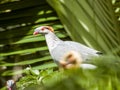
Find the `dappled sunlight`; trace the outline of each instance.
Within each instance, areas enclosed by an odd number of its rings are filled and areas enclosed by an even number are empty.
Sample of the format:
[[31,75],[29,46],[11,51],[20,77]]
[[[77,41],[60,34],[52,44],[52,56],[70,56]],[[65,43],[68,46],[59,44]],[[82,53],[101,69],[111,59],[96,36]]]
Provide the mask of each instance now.
[[85,23],[80,20],[79,21],[83,27],[86,31],[90,32],[89,28],[88,27]]
[[88,46],[94,48],[90,43],[88,40],[89,39],[86,39],[83,35],[82,38]]

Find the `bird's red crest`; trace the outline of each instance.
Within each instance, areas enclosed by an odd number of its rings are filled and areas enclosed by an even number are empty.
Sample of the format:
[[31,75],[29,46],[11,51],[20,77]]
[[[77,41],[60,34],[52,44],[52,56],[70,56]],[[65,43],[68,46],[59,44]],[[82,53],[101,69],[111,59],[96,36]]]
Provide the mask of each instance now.
[[47,29],[51,31],[52,32],[54,32],[54,29],[50,26],[43,26],[41,30],[43,30]]

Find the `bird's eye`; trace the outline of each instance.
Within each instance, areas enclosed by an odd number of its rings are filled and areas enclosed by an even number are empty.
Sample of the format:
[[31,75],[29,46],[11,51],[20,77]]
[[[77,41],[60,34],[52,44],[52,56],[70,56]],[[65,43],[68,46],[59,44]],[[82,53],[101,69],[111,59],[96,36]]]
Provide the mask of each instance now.
[[41,28],[42,32],[45,28],[43,28],[45,27]]

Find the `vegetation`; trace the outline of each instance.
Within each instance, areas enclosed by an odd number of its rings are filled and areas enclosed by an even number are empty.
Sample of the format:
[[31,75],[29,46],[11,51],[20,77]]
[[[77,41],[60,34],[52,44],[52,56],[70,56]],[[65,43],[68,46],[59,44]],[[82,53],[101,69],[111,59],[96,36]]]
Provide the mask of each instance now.
[[[120,0],[1,0],[0,3],[0,84],[1,90],[5,90],[5,87],[4,87],[6,80],[13,78],[14,80],[18,80],[16,83],[19,90],[34,90],[32,89],[39,90],[62,90],[60,89],[69,90],[120,90],[120,70],[119,72],[120,66],[120,8]],[[48,25],[52,26],[55,30],[55,32],[61,39],[66,40],[73,40],[79,42],[103,52],[104,54],[100,58],[96,58],[86,63],[91,63],[96,64],[97,68],[93,70],[83,70],[85,69],[71,70],[59,71],[55,64],[53,62],[50,56],[45,42],[45,38],[41,35],[35,37],[32,35],[34,28],[43,25]]]
[[26,75],[26,76],[21,78],[19,82],[17,82],[18,90],[34,90],[32,89],[39,90],[62,90],[62,89],[66,90],[70,89],[68,90],[119,90],[120,88],[119,84],[120,84],[120,64],[120,58],[118,57],[119,58],[112,56],[103,56],[100,58],[96,58],[94,59],[90,62],[88,63],[92,63],[96,65],[97,67],[97,68],[92,70],[84,69],[74,69],[62,71],[53,71],[53,69],[49,69],[38,71],[31,68],[29,70],[27,69],[25,73]]

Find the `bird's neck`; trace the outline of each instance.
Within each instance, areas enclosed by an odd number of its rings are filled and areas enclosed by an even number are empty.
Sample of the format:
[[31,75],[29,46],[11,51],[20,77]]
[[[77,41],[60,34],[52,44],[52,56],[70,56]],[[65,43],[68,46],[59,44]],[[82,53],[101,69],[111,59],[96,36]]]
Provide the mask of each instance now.
[[46,40],[46,44],[47,43],[50,53],[52,49],[57,46],[57,44],[61,41],[63,41],[59,39],[53,32],[49,32],[49,33],[45,35]]

